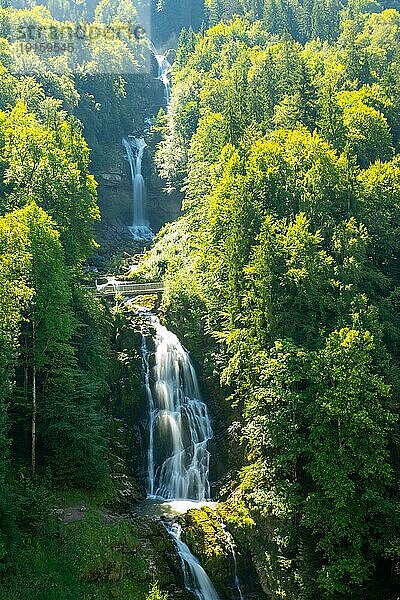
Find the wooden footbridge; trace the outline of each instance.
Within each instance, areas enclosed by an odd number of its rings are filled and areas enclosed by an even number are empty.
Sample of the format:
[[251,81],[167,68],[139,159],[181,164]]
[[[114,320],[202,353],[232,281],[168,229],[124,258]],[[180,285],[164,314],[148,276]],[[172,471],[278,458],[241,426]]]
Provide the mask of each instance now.
[[119,295],[135,297],[138,296],[161,294],[164,290],[164,286],[162,282],[142,283],[135,283],[128,281],[120,281],[113,278],[109,278],[107,283],[101,284],[96,283],[96,295],[101,296],[112,296]]

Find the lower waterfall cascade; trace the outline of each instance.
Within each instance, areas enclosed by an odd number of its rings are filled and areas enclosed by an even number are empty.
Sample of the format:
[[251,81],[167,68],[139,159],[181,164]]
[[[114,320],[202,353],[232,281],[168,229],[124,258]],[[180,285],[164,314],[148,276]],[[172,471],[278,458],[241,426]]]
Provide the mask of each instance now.
[[210,498],[209,471],[210,455],[207,446],[213,435],[207,407],[201,398],[196,374],[188,354],[178,339],[176,335],[166,329],[155,316],[151,316],[151,324],[155,331],[155,364],[152,369],[150,365],[147,337],[143,335],[142,352],[146,391],[149,408],[149,435],[147,481],[147,492],[149,497],[157,497],[167,500],[193,500],[204,501]]
[[181,536],[182,530],[179,524],[175,523],[167,528],[174,541],[181,559],[186,589],[194,594],[197,600],[219,600],[219,597],[213,585],[205,571],[196,557],[191,552],[186,544],[182,541]]
[[[207,406],[201,399],[196,373],[187,352],[183,347],[176,335],[161,324],[157,317],[149,315],[150,323],[155,332],[154,341],[154,363],[152,367],[152,351],[149,347],[148,334],[143,331],[142,340],[142,361],[149,414],[149,437],[146,491],[149,499],[206,501],[210,496],[209,471],[210,455],[207,446],[213,435]],[[182,529],[177,522],[164,524],[174,542],[181,561],[186,589],[194,594],[196,600],[220,600],[211,581],[199,561],[191,552],[181,538]]]

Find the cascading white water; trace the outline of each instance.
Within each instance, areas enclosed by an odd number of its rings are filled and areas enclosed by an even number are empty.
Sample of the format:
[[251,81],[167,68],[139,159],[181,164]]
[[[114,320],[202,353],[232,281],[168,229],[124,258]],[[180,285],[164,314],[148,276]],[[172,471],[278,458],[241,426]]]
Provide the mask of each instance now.
[[[139,241],[150,241],[154,236],[149,226],[148,220],[146,216],[146,193],[145,182],[142,173],[142,165],[143,155],[146,144],[144,138],[137,138],[133,136],[128,136],[128,138],[123,138],[122,143],[126,153],[126,157],[130,165],[133,193],[133,223],[129,228],[132,234],[133,238]],[[171,65],[165,55],[158,52],[150,38],[145,37],[145,42],[150,49],[157,62],[158,68],[158,79],[163,83],[166,106],[169,107],[171,90],[169,76],[171,69]]]
[[181,536],[182,530],[179,524],[175,523],[166,527],[174,541],[181,559],[186,589],[194,594],[197,600],[219,600],[219,597],[211,581],[198,560],[190,551],[187,545],[182,541]]
[[144,139],[131,136],[127,138],[123,138],[122,142],[130,168],[133,192],[133,220],[132,224],[129,228],[135,240],[151,240],[153,237],[153,233],[149,227],[146,215],[146,192],[144,179],[142,173],[142,163],[144,151],[146,144]]
[[239,596],[239,600],[244,600],[244,597],[242,591],[238,574],[237,561],[235,545],[233,538],[229,531],[226,529],[225,525],[221,520],[221,526],[224,531],[227,544],[230,548],[233,560],[234,568],[234,579],[237,590]]
[[234,572],[235,584],[238,592],[239,598],[240,600],[244,600],[244,597],[242,591],[238,574],[236,553],[233,544],[231,547],[234,564]]
[[142,351],[146,390],[149,404],[149,436],[147,490],[149,497],[158,497],[169,500],[176,499],[206,500],[210,496],[209,473],[210,455],[207,446],[213,434],[207,407],[201,399],[196,374],[188,354],[176,336],[161,325],[156,316],[151,316],[151,323],[155,330],[155,365],[151,367],[147,339],[144,334]]
[[157,62],[158,68],[158,78],[162,83],[164,87],[164,95],[167,108],[170,102],[171,90],[170,78],[169,77],[171,70],[172,66],[168,60],[166,54],[160,54],[157,50],[154,44],[150,38],[146,38],[147,43]]
[[158,66],[158,79],[163,83],[164,87],[164,95],[167,107],[170,103],[171,87],[170,83],[169,74],[171,69],[171,65],[167,59],[165,55],[155,54],[155,56]]
[[[212,436],[212,430],[207,407],[201,399],[196,374],[189,357],[176,335],[166,329],[155,316],[151,315],[149,319],[155,331],[154,367],[152,363],[147,334],[143,332],[142,343],[142,356],[145,388],[149,406],[149,438],[147,480],[148,497],[169,500],[206,500],[210,496],[208,443]],[[181,560],[186,589],[194,594],[197,600],[220,600],[216,590],[200,563],[181,539],[181,527],[177,522],[165,525],[174,541]]]

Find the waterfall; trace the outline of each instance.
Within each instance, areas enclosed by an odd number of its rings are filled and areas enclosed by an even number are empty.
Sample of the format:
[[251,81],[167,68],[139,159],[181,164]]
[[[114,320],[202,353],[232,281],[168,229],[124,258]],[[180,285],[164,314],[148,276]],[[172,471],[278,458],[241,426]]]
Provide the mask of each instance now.
[[147,43],[157,62],[158,68],[158,78],[162,83],[164,87],[164,96],[167,108],[170,102],[171,90],[171,86],[169,76],[172,66],[168,60],[166,54],[160,54],[156,48],[154,44],[150,38],[146,38]]
[[242,592],[239,578],[238,574],[237,561],[235,545],[233,538],[229,531],[227,530],[225,525],[222,520],[220,523],[223,530],[224,530],[226,541],[230,549],[232,555],[234,567],[234,577],[235,585],[237,589],[239,598],[241,600],[245,600]]
[[233,544],[231,547],[234,564],[234,573],[235,583],[238,593],[240,600],[244,600],[244,597],[242,591],[238,574],[236,553]]
[[[146,193],[145,182],[142,173],[142,165],[143,155],[146,143],[143,137],[138,138],[133,136],[128,136],[127,138],[123,138],[122,142],[130,168],[133,192],[133,223],[129,228],[134,239],[138,241],[148,241],[153,239],[153,233],[150,228],[146,214]],[[164,95],[167,108],[170,102],[171,90],[169,75],[171,70],[171,65],[165,55],[158,52],[150,38],[146,37],[144,41],[156,59],[158,67],[158,78],[162,83],[164,87]]]
[[169,500],[176,499],[207,500],[210,496],[209,473],[209,462],[210,456],[207,446],[213,434],[207,407],[201,399],[196,374],[188,354],[176,336],[161,325],[156,316],[151,316],[151,323],[155,330],[155,365],[151,367],[146,335],[143,336],[142,352],[146,391],[149,405],[149,438],[147,480],[147,490],[149,497],[158,497]]
[[171,87],[170,83],[169,74],[171,69],[171,65],[167,59],[165,55],[159,54],[154,54],[158,65],[158,78],[162,83],[164,87],[164,96],[167,107],[170,103]]
[[166,527],[174,541],[181,559],[185,585],[186,589],[194,594],[197,600],[219,600],[219,597],[211,581],[198,560],[190,551],[187,545],[181,539],[182,530],[179,524],[175,523],[169,526],[167,524]]
[[137,138],[133,136],[128,136],[128,138],[123,138],[122,142],[130,168],[132,182],[133,194],[132,200],[133,206],[133,220],[132,224],[129,228],[135,240],[151,240],[154,235],[149,227],[146,215],[146,192],[144,179],[142,173],[142,163],[144,151],[147,142],[142,138]]

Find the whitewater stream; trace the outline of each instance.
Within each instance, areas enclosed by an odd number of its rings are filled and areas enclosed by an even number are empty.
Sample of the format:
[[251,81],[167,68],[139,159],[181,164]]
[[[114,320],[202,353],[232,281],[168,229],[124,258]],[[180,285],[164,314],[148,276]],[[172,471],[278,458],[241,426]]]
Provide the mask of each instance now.
[[[148,498],[147,511],[153,503],[153,511],[160,505],[164,513],[181,514],[190,508],[206,504],[210,496],[209,472],[210,454],[207,446],[213,435],[207,405],[202,401],[195,371],[188,354],[176,336],[160,323],[157,317],[152,314],[149,318],[155,333],[150,342],[148,334],[144,334],[142,340],[142,360],[149,415],[149,430],[146,483]],[[164,522],[165,526],[174,541],[181,560],[186,590],[192,592],[198,600],[220,600],[216,590],[200,563],[181,539],[181,527],[175,522]]]
[[188,591],[191,591],[198,600],[219,600],[219,597],[211,581],[198,560],[190,551],[187,545],[181,539],[182,529],[178,523],[173,523],[168,529],[175,542],[179,554],[182,562],[184,576],[185,586]]
[[157,49],[151,39],[147,37],[146,41],[153,55],[156,60],[158,68],[158,74],[157,79],[160,80],[164,87],[164,99],[166,104],[167,110],[170,103],[171,93],[170,73],[171,73],[172,66],[168,60],[167,55],[169,53],[165,54],[159,53]]

